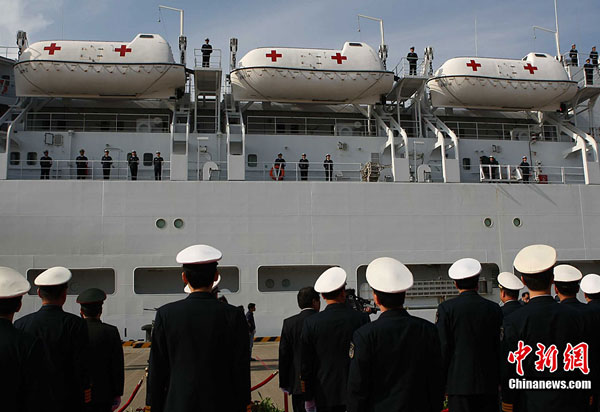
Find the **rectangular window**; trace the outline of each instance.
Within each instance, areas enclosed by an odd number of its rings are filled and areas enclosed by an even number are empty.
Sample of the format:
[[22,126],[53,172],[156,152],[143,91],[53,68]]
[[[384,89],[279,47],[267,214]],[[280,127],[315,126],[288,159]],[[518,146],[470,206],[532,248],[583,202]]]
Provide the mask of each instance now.
[[255,154],[248,154],[247,159],[248,157],[247,163],[248,167],[257,167],[257,155]]
[[27,165],[32,166],[36,165],[37,163],[37,152],[28,152],[27,155]]
[[146,166],[152,166],[153,164],[153,160],[154,158],[152,153],[144,153],[143,156],[143,165]]
[[317,279],[326,270],[333,266],[331,265],[297,265],[293,266],[262,266],[258,268],[258,289],[262,292],[275,292],[290,291],[295,292],[304,287],[313,286]]
[[[139,267],[134,269],[134,294],[180,294],[184,293],[184,285],[181,278],[182,272],[182,267]],[[234,266],[218,266],[218,271],[222,278],[218,288],[224,293],[234,293],[239,291],[240,285],[240,279],[239,268]]]
[[10,152],[10,165],[16,166],[20,164],[20,152]]
[[[100,288],[108,294],[114,294],[116,285],[115,270],[111,268],[88,268],[84,269],[69,269],[72,273],[72,278],[69,282],[68,287],[68,295],[78,295],[85,290],[91,288]],[[33,286],[35,278],[48,268],[39,269],[35,268],[27,270],[27,279]],[[34,285],[29,292],[30,295],[37,295],[37,289]]]

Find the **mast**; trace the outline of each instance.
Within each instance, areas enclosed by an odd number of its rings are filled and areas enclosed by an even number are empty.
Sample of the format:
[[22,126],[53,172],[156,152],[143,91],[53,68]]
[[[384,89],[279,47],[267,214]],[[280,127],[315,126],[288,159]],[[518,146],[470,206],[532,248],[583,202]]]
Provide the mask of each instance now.
[[358,16],[359,22],[359,32],[360,30],[360,17],[367,19],[380,22],[380,26],[381,44],[379,48],[379,56],[383,64],[385,70],[386,66],[386,62],[388,55],[388,48],[385,43],[384,36],[384,27],[382,19],[368,16],[359,14]]
[[181,64],[185,66],[186,62],[186,57],[187,39],[184,33],[184,10],[167,6],[159,5],[159,9],[165,9],[180,12],[180,33],[179,40],[180,60]]

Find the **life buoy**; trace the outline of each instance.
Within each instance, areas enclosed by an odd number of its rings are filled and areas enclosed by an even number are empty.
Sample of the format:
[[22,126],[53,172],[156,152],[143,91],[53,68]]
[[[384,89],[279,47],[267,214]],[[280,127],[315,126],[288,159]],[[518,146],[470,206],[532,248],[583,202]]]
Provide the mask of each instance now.
[[285,169],[277,167],[277,168],[272,167],[270,170],[269,174],[272,180],[283,180],[283,179],[285,175]]

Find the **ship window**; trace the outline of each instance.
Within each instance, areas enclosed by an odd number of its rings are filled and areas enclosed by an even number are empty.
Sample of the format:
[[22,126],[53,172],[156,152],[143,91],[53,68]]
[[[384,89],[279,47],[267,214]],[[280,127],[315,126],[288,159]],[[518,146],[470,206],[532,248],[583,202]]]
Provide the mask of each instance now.
[[142,34],[138,37],[143,38],[147,38],[151,39],[155,37],[152,35],[146,34]]
[[143,156],[143,165],[146,166],[152,166],[153,162],[153,157],[152,153],[144,153]]
[[471,159],[469,158],[463,158],[462,161],[462,165],[464,170],[470,170],[471,168]]
[[[68,286],[67,295],[78,295],[85,290],[91,288],[100,288],[108,294],[113,294],[115,291],[116,277],[114,268],[87,268],[85,269],[70,269],[73,278],[68,282]],[[27,279],[33,286],[35,278],[48,268],[35,268],[27,270]],[[37,288],[32,287],[29,292],[30,295],[37,295]]]
[[543,58],[547,58],[547,55],[543,54],[540,54],[536,53],[535,56],[538,57]]
[[27,165],[33,166],[36,165],[37,161],[37,152],[28,152],[27,155]]
[[10,165],[11,165],[15,166],[20,164],[20,152],[10,152]]
[[362,44],[360,43],[356,43],[352,42],[348,44],[351,46],[356,47],[362,47]]
[[[165,294],[184,294],[184,285],[181,277],[182,271],[182,267],[139,267],[134,269],[134,294],[141,294],[160,295]],[[234,266],[218,266],[218,271],[222,278],[218,288],[225,293],[234,293],[239,291],[240,286],[240,277],[239,268]]]
[[262,266],[258,268],[258,290],[261,292],[268,292],[297,291],[304,287],[312,286],[323,272],[331,267],[331,265],[297,265],[293,266]]
[[[454,281],[448,278],[448,270],[452,264],[408,264],[406,265],[412,273],[415,280],[412,288],[407,291],[407,298],[441,297],[458,295],[458,291],[454,285]],[[482,263],[482,271],[480,275],[479,293],[485,294],[492,293],[492,286],[500,271],[498,266],[494,263]],[[357,275],[358,295],[366,299],[372,299],[372,291],[366,280],[366,271],[367,265],[362,265],[357,268]]]
[[257,167],[257,155],[255,154],[248,154],[248,158],[247,163],[248,167]]

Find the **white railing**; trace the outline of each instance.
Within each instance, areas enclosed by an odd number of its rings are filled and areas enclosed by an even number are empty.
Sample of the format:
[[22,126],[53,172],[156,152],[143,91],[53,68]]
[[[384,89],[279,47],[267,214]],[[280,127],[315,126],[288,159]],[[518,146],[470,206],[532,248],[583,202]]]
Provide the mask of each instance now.
[[432,65],[427,66],[425,61],[423,58],[419,58],[416,62],[412,63],[405,57],[401,59],[399,63],[394,67],[393,71],[397,77],[427,77],[433,73]]
[[211,53],[208,57],[208,59],[204,59],[204,56],[201,48],[194,48],[194,61],[195,69],[221,69],[221,49],[217,49],[213,48]]
[[246,129],[248,134],[290,134],[313,135],[357,136],[373,136],[377,135],[377,128],[375,120],[371,120],[370,129],[368,120],[364,118],[342,118],[320,117],[294,117],[272,116],[248,116],[246,120]]
[[170,117],[168,114],[145,114],[107,113],[81,113],[59,112],[29,112],[25,118],[25,130],[34,131],[69,131],[67,130],[90,132],[128,132],[151,133],[165,133],[169,131]]
[[18,58],[18,47],[4,46],[0,46],[0,57],[9,58],[7,59],[17,60]]
[[455,121],[445,121],[444,123],[455,132],[459,139],[479,139],[502,140],[521,140],[528,141],[531,137],[535,136],[537,140],[555,141],[559,141],[559,132],[557,127],[552,125],[543,125],[542,127],[534,124],[508,123],[475,122]]
[[[133,171],[128,161],[112,161],[110,166],[104,167],[104,162],[100,160],[89,160],[85,162],[86,165],[80,164],[75,160],[52,160],[51,166],[42,168],[40,164],[40,160],[11,160],[9,163],[9,179],[36,180],[34,179],[63,180],[68,180],[72,179],[83,180],[159,180],[155,173],[153,164],[140,159],[137,170],[137,174],[134,179],[135,168]],[[161,180],[169,180],[170,176],[170,161],[163,161],[160,176]]]
[[523,168],[517,165],[499,165],[479,164],[480,182],[508,183],[528,183],[551,184],[581,184],[585,183],[583,167],[557,166],[541,166],[543,165],[525,167]]

